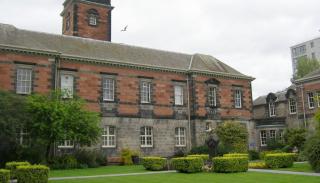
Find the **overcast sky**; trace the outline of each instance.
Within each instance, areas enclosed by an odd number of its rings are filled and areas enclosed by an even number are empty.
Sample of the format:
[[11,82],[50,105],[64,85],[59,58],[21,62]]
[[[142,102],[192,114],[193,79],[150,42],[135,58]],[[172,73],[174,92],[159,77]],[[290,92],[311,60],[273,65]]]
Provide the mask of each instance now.
[[[319,0],[111,0],[115,8],[112,15],[113,27],[113,42],[124,43],[166,50],[190,53],[199,53],[210,54],[245,74],[257,78],[253,83],[253,98],[266,94],[271,91],[275,92],[283,89],[290,85],[290,80],[292,73],[292,68],[289,47],[301,42],[320,36]],[[62,21],[60,14],[64,0],[0,0],[0,22],[14,25],[19,28],[61,34]],[[128,32],[119,31],[128,24]]]

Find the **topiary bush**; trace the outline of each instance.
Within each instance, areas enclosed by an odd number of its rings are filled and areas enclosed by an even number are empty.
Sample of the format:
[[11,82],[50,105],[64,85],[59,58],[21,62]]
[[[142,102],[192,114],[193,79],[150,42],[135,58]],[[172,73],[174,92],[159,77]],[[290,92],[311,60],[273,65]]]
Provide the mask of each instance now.
[[215,157],[214,159],[213,157],[213,162],[214,172],[223,173],[227,173],[242,172],[246,172],[248,169],[248,157]]
[[310,164],[312,168],[315,172],[320,172],[320,137],[318,136],[314,136],[314,137],[309,138],[307,142],[305,152],[306,150],[306,155]]
[[190,157],[201,158],[205,164],[209,159],[209,155],[207,154],[197,154],[195,155],[189,155],[186,157]]
[[166,158],[156,157],[143,157],[142,160],[142,164],[146,170],[150,170],[155,171],[163,170],[165,169],[167,164],[166,162],[167,162]]
[[265,159],[266,165],[270,168],[283,168],[292,167],[293,165],[294,160],[296,156],[296,154],[294,153],[278,153],[276,154],[267,154],[265,155]]
[[0,182],[3,183],[9,183],[10,179],[10,171],[9,170],[1,169],[0,170]]
[[183,173],[188,173],[201,172],[204,164],[203,163],[203,159],[202,159],[198,157],[184,157],[180,158],[173,158],[171,161],[171,163],[175,170],[176,170]]
[[39,165],[30,165],[28,166],[18,166],[17,169],[17,181],[20,183],[48,183],[49,169],[47,166]]
[[10,173],[11,179],[15,179],[16,177],[16,170],[18,166],[27,166],[31,164],[28,162],[17,162],[13,161],[15,162],[7,162],[5,165],[5,169],[10,170]]
[[250,156],[248,154],[240,153],[231,153],[227,154],[224,154],[223,157],[243,157],[247,158]]

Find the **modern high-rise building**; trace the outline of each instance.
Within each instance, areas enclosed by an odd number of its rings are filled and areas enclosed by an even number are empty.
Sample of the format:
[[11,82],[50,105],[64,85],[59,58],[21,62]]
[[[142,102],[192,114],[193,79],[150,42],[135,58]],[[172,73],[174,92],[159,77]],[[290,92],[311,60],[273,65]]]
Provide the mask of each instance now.
[[297,68],[299,59],[305,57],[307,58],[320,60],[320,37],[295,45],[290,48],[291,50],[292,63],[293,71],[293,76],[295,76],[297,72]]

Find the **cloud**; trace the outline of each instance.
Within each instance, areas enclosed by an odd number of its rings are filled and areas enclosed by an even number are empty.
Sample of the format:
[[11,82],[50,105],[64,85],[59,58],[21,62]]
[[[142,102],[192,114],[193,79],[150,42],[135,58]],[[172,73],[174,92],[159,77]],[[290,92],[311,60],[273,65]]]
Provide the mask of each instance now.
[[[258,78],[253,83],[253,98],[283,89],[289,86],[292,70],[289,46],[319,36],[320,20],[318,16],[320,1],[316,0],[307,0],[303,1],[295,0],[202,0],[196,1],[192,0],[113,0],[112,2],[115,7],[113,14],[113,41],[123,43],[188,53],[203,53],[212,55],[245,74]],[[0,11],[0,22],[12,24],[20,28],[61,34],[61,13],[63,0],[21,0],[17,1],[7,0],[0,0],[1,4]],[[125,25],[129,25],[127,33],[120,31]]]

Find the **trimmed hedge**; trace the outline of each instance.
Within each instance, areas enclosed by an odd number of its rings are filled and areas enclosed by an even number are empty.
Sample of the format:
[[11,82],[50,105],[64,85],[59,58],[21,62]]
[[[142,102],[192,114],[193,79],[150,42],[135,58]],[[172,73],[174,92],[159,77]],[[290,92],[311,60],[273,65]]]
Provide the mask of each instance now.
[[266,165],[270,168],[283,168],[292,167],[293,165],[294,160],[296,156],[296,154],[294,153],[278,153],[276,154],[267,154],[265,155],[265,159]]
[[260,152],[260,156],[259,154],[261,160],[264,160],[266,155],[269,154],[273,154],[284,153],[280,150],[275,150],[271,151],[264,151]]
[[249,168],[256,169],[267,169],[268,168],[265,162],[249,162]]
[[187,157],[201,158],[203,161],[204,162],[208,161],[209,159],[209,155],[207,154],[197,154],[193,155],[188,155]]
[[198,157],[184,157],[180,158],[173,158],[171,162],[171,163],[174,168],[175,169],[180,172],[187,173],[201,172],[204,164],[202,159]]
[[242,157],[249,158],[249,155],[248,154],[240,153],[232,153],[228,154],[224,154],[223,157]]
[[20,183],[48,183],[49,169],[47,166],[39,165],[30,165],[28,166],[18,166],[17,169],[17,181]]
[[13,161],[15,162],[7,162],[5,165],[5,169],[10,170],[11,179],[15,179],[16,177],[16,170],[18,166],[25,166],[32,165],[28,162],[17,162]]
[[146,170],[150,170],[155,171],[163,170],[165,169],[167,164],[166,161],[167,161],[166,158],[156,157],[143,157],[142,160],[142,164]]
[[214,172],[223,173],[243,172],[246,172],[248,169],[248,157],[215,157],[214,159],[213,157],[213,162]]
[[10,171],[9,170],[1,169],[0,170],[0,182],[3,183],[9,183],[10,179]]

